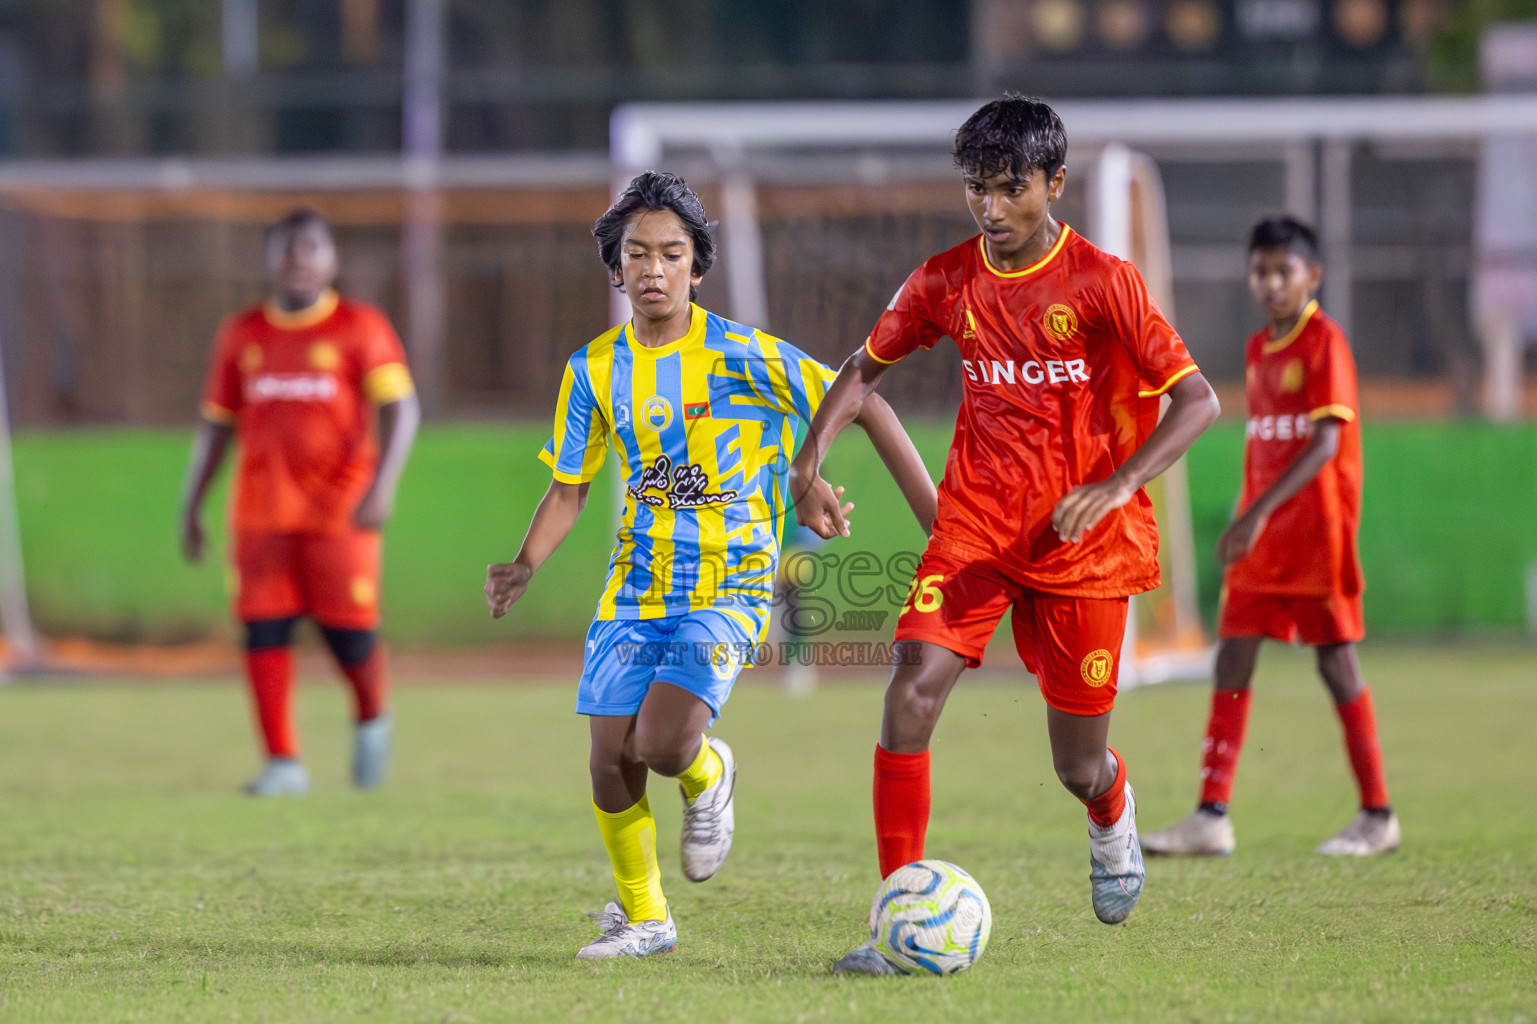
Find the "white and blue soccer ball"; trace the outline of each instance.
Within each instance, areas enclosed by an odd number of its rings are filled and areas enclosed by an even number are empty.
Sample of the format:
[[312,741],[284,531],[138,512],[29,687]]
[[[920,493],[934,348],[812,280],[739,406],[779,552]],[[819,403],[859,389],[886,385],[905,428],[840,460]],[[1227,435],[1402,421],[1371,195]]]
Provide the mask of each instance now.
[[938,860],[921,860],[902,866],[885,879],[873,902],[870,914],[871,938],[879,951],[891,962],[908,973],[948,975],[969,969],[984,952],[990,935],[992,920],[990,905],[983,890],[967,872],[953,864]]

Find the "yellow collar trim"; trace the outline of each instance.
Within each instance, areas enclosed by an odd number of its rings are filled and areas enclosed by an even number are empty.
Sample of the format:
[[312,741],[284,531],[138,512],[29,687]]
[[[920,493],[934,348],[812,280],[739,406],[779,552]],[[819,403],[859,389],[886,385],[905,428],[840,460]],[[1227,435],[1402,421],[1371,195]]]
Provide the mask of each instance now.
[[1271,354],[1283,350],[1295,341],[1300,335],[1305,327],[1319,308],[1318,300],[1312,299],[1304,308],[1293,328],[1283,337],[1264,343],[1262,349],[1262,354]]
[[1029,266],[1019,270],[1011,271],[1000,270],[993,265],[988,257],[985,235],[978,235],[978,243],[984,265],[994,275],[1005,278],[1019,278],[1033,273],[1041,269],[1051,262],[1062,249],[1072,231],[1068,224],[1061,223],[1061,231],[1057,240],[1045,256]]
[[265,317],[272,326],[289,330],[299,330],[314,326],[329,318],[336,310],[339,303],[339,294],[332,288],[326,288],[314,303],[303,309],[292,311],[284,310],[274,301],[270,299],[264,304],[263,311]]
[[657,358],[672,354],[703,338],[706,326],[706,313],[699,305],[691,303],[691,321],[689,330],[683,337],[661,346],[649,347],[642,344],[636,338],[632,320],[625,323],[624,327],[632,352],[652,358]]

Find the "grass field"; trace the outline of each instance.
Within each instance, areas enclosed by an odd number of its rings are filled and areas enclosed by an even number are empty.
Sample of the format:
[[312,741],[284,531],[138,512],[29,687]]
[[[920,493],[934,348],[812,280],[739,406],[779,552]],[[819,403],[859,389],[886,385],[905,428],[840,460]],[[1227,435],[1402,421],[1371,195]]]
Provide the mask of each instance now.
[[[1332,713],[1303,653],[1267,650],[1236,795],[1237,855],[1215,862],[1152,862],[1143,904],[1124,927],[1098,925],[1089,909],[1083,813],[1052,778],[1038,694],[1006,676],[979,677],[954,695],[935,744],[935,813],[928,851],[967,866],[990,892],[996,921],[991,948],[977,969],[953,979],[832,979],[827,964],[858,939],[875,876],[868,806],[869,764],[881,682],[838,682],[796,701],[763,683],[743,683],[720,726],[741,757],[737,846],[720,877],[700,887],[682,881],[676,861],[678,806],[665,783],[652,786],[663,842],[663,876],[683,935],[678,953],[651,961],[591,964],[572,959],[613,886],[587,803],[584,723],[572,714],[569,680],[504,686],[420,682],[398,689],[398,769],[386,790],[360,796],[345,788],[346,703],[337,685],[303,687],[299,715],[317,791],[309,799],[253,803],[234,790],[255,765],[243,694],[228,681],[177,685],[35,684],[0,689],[0,1020],[31,1021],[958,1021],[1530,1021],[1537,1016],[1537,786],[1529,733],[1537,714],[1537,653],[1512,647],[1365,647],[1363,661],[1377,692],[1390,785],[1406,831],[1401,853],[1367,862],[1324,861],[1309,851],[1350,816],[1354,798]],[[1206,688],[1172,685],[1123,695],[1113,738],[1130,763],[1145,829],[1159,827],[1190,809]]]

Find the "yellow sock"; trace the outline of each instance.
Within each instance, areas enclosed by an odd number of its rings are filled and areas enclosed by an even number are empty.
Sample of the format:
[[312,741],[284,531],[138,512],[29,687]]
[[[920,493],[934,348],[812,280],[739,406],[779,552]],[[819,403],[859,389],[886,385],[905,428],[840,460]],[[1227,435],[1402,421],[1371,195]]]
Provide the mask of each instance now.
[[594,805],[598,826],[612,865],[623,908],[630,921],[666,920],[667,906],[661,885],[659,869],[656,858],[656,835],[655,824],[647,798],[643,796],[635,806],[617,814],[606,812]]
[[708,742],[708,738],[702,735],[700,752],[688,769],[677,777],[687,799],[691,803],[703,792],[721,779],[724,769],[721,759]]

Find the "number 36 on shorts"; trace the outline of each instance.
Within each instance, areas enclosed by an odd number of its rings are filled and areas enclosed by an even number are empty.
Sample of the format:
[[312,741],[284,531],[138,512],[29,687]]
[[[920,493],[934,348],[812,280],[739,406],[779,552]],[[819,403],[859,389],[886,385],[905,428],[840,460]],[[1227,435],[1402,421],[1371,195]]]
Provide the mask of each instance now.
[[922,614],[934,611],[941,607],[944,598],[938,586],[944,579],[942,573],[920,577],[915,576],[910,585],[906,600],[902,608],[903,614],[911,608]]

